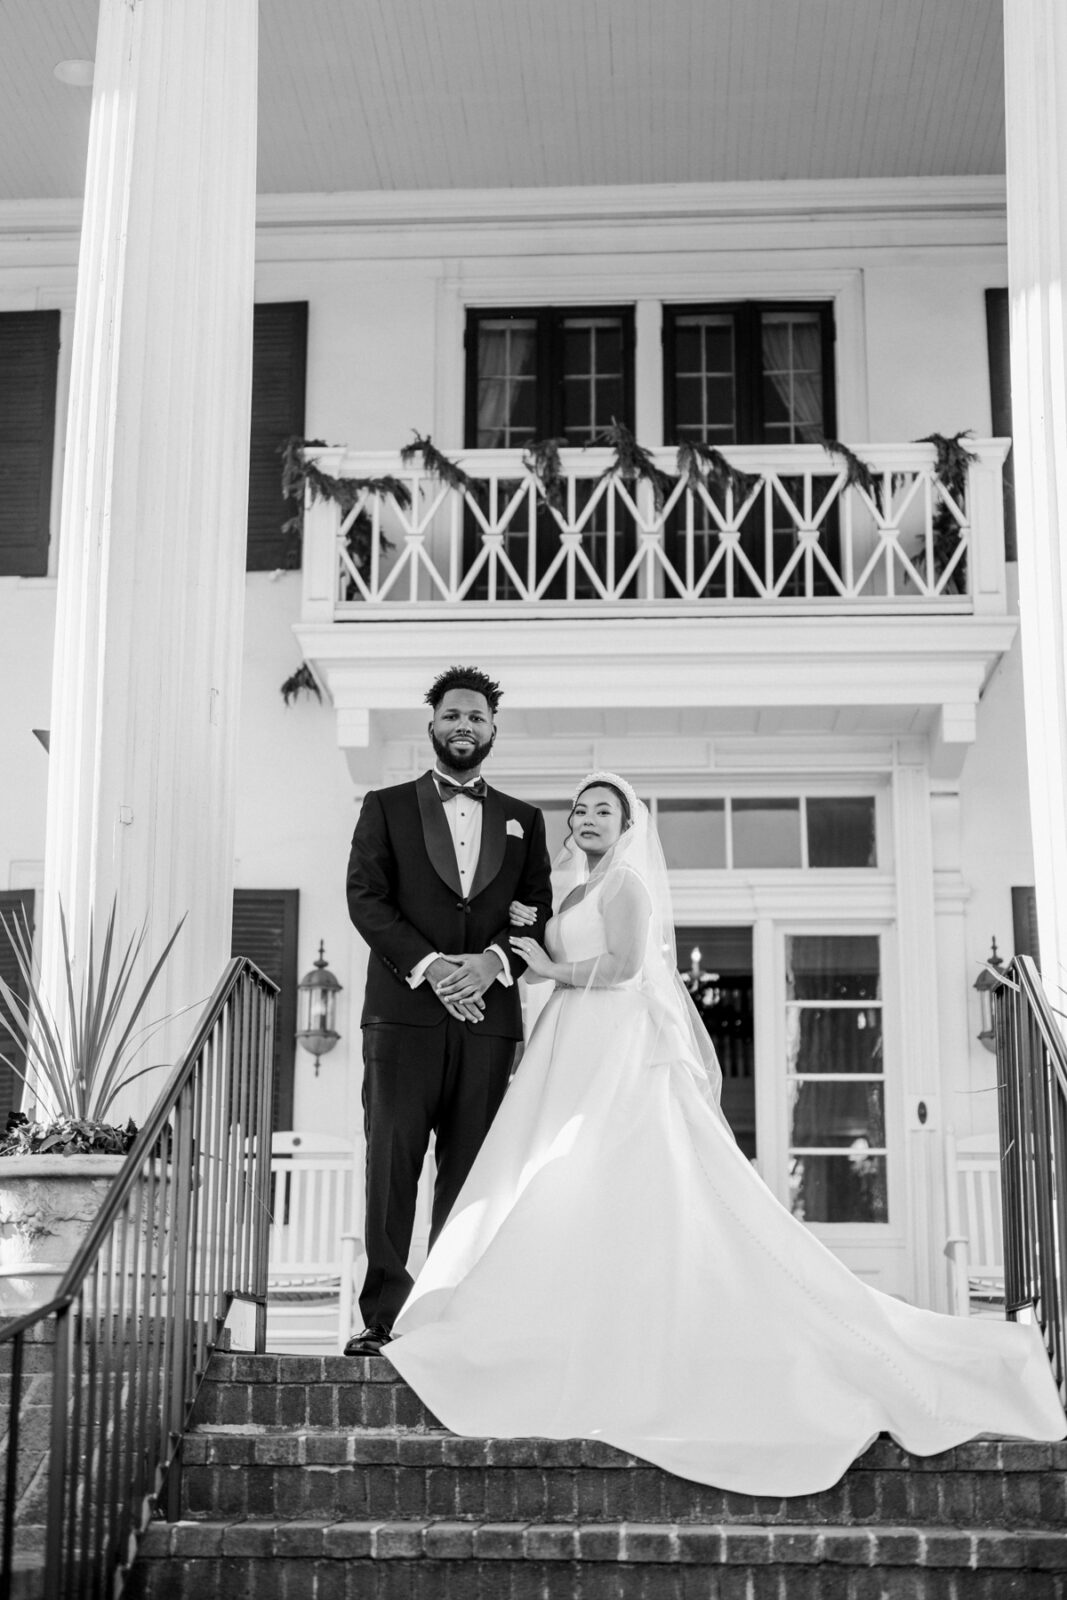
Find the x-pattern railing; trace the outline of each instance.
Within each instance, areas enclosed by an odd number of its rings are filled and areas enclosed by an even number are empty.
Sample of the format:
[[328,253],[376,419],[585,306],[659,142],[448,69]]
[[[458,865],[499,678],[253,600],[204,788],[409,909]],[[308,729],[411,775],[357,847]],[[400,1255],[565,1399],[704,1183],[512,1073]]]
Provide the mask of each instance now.
[[[442,607],[475,602],[522,607],[556,603],[611,605],[828,604],[965,611],[973,609],[975,556],[1003,539],[999,495],[1003,446],[994,441],[976,446],[965,495],[954,494],[938,477],[930,444],[861,446],[871,477],[859,482],[841,459],[816,446],[734,448],[726,454],[741,477],[733,482],[677,477],[673,451],[654,452],[655,465],[669,477],[658,492],[650,481],[622,478],[607,450],[563,450],[559,489],[550,499],[517,451],[470,451],[459,458],[469,483],[455,487],[400,458],[317,451],[318,464],[337,476],[398,479],[410,495],[363,488],[344,517],[331,503],[309,507],[308,537],[330,543],[331,603],[337,619],[366,614],[366,608]],[[992,492],[971,494],[978,473]]]

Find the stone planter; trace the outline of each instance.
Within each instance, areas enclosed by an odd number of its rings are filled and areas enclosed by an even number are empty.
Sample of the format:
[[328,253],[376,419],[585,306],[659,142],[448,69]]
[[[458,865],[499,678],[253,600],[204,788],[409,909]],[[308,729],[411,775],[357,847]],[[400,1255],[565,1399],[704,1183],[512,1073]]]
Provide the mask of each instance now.
[[97,1154],[68,1156],[44,1154],[0,1158],[0,1317],[17,1317],[49,1301],[102,1205],[114,1176],[122,1169],[125,1157]]

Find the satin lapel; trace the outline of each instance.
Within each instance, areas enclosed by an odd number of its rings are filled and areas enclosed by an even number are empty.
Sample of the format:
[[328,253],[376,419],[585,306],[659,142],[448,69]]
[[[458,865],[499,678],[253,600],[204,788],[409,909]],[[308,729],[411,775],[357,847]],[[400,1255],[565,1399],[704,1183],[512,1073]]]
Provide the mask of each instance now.
[[506,823],[502,796],[491,788],[487,787],[483,808],[482,828],[478,862],[470,894],[471,901],[497,876],[503,863],[506,843]]
[[416,790],[426,848],[432,865],[443,881],[458,895],[462,895],[460,880],[452,838],[444,815],[441,801],[431,775],[426,773],[416,781]]

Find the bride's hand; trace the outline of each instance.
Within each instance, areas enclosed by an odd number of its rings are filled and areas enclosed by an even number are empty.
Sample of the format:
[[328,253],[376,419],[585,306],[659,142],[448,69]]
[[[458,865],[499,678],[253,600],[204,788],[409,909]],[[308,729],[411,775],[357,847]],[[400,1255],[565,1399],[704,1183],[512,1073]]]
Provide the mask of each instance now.
[[509,921],[512,925],[521,926],[528,926],[534,924],[537,919],[537,908],[514,900],[509,906],[508,911]]
[[555,976],[555,964],[540,945],[533,938],[522,936],[510,936],[509,942],[518,955],[524,960],[530,972],[540,977],[549,978]]

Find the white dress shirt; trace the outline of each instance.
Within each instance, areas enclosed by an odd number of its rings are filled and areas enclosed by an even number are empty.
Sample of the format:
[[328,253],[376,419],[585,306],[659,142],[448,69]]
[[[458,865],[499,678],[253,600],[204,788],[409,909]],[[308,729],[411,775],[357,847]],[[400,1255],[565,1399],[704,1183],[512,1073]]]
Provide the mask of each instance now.
[[[453,843],[463,897],[467,900],[476,873],[480,851],[484,802],[465,796],[462,791],[442,801],[443,811]],[[412,988],[418,987],[424,980],[427,968],[440,956],[441,952],[432,952],[414,967],[406,980]],[[509,988],[514,981],[508,961],[502,949],[495,944],[486,948],[499,956],[502,969],[494,980]],[[444,775],[435,770],[434,777],[444,779]],[[450,784],[456,780],[446,779]]]

